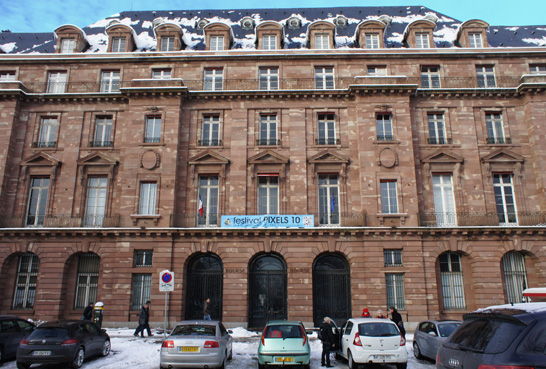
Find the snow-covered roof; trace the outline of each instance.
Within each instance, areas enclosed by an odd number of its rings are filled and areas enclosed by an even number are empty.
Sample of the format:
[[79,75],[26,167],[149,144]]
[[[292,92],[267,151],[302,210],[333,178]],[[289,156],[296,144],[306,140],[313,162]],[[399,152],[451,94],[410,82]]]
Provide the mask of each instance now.
[[[98,21],[82,29],[90,46],[84,53],[106,53],[108,38],[106,29],[114,19],[130,27],[135,31],[136,52],[146,52],[155,51],[157,44],[152,24],[154,19],[161,18],[166,22],[180,26],[183,31],[183,38],[187,50],[205,50],[205,37],[203,29],[197,27],[198,20],[205,19],[211,23],[220,22],[229,26],[233,34],[233,48],[246,49],[255,47],[255,29],[243,28],[240,22],[243,18],[252,18],[256,25],[266,20],[278,22],[284,26],[284,47],[290,49],[307,48],[307,35],[309,24],[321,21],[332,23],[337,17],[344,16],[348,22],[342,27],[336,26],[336,46],[343,48],[356,46],[355,33],[359,24],[367,20],[378,20],[382,16],[390,16],[391,22],[385,28],[385,48],[401,48],[404,32],[409,24],[416,21],[437,18],[434,39],[436,48],[449,48],[454,47],[457,32],[462,22],[443,14],[422,6],[395,6],[375,7],[364,7],[300,8],[277,9],[211,10],[134,11],[125,11]],[[537,47],[546,46],[546,26],[530,26],[516,27],[491,25],[488,29],[488,42],[490,47]],[[53,31],[46,33],[26,33],[0,32],[0,50],[7,54],[54,53],[56,43]],[[293,17],[301,19],[301,28],[288,27],[287,21]]]

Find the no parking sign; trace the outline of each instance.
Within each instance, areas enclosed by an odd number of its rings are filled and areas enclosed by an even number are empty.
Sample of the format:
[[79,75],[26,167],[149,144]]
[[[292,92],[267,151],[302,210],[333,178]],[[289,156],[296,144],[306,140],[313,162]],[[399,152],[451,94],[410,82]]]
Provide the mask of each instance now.
[[174,273],[170,271],[166,270],[165,270],[160,273],[160,281],[159,290],[165,292],[170,292],[174,291]]

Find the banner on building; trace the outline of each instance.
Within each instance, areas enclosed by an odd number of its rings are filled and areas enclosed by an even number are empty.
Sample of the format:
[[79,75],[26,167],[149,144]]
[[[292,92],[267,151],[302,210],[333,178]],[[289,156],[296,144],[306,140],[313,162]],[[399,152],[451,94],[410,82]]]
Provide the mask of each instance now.
[[305,228],[314,227],[314,215],[253,215],[233,216],[223,215],[221,218],[221,227],[224,228]]

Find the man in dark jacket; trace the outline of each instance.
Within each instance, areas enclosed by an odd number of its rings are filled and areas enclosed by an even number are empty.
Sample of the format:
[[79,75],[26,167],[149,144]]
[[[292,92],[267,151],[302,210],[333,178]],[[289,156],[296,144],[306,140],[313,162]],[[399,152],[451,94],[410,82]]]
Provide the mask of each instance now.
[[405,338],[406,332],[404,327],[402,318],[394,306],[391,306],[390,309],[391,319],[398,327],[403,337]]
[[211,302],[210,298],[207,298],[204,304],[203,310],[204,320],[211,320],[211,309],[210,302]]
[[335,344],[335,340],[334,335],[332,331],[331,320],[329,317],[325,317],[320,327],[320,337],[319,337],[322,342],[321,366],[332,367],[330,359],[330,350],[333,344]]
[[87,307],[85,307],[85,308],[82,315],[81,320],[85,320],[90,321],[92,317],[93,313],[94,303],[92,302],[91,301]]
[[144,338],[144,329],[146,329],[148,334],[148,336],[153,336],[150,329],[149,322],[149,309],[151,302],[147,301],[145,305],[142,306],[139,315],[139,325],[135,331],[134,334],[135,338],[140,333],[142,338],[143,336]]

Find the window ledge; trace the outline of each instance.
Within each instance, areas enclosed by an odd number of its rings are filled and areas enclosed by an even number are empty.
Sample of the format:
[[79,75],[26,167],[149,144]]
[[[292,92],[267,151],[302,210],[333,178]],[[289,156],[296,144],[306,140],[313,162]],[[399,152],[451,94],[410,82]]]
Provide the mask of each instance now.
[[133,225],[136,226],[139,220],[153,220],[154,226],[157,226],[158,222],[161,217],[161,215],[157,214],[152,215],[138,214],[132,214],[130,216],[133,222]]
[[407,217],[408,217],[407,213],[397,213],[393,214],[387,213],[378,213],[377,215],[377,219],[378,219],[381,226],[384,226],[385,220],[388,219],[399,219],[402,226],[403,224],[404,226]]

